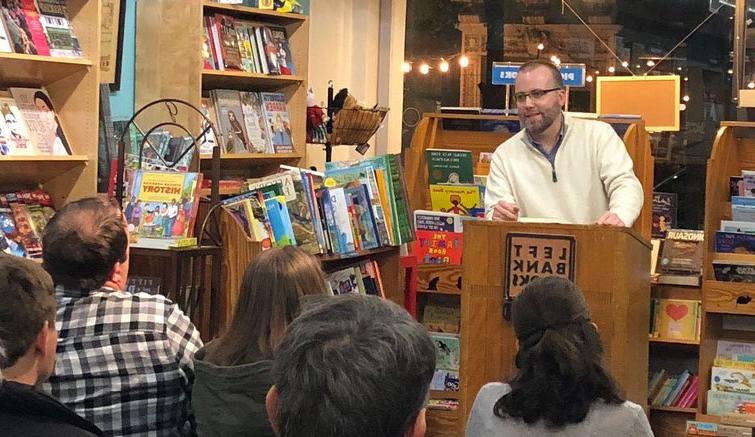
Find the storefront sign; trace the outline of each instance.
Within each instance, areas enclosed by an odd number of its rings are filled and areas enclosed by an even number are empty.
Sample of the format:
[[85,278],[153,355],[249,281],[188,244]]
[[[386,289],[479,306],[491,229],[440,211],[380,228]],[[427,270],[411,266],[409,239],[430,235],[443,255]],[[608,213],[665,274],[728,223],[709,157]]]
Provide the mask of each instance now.
[[[522,64],[517,64],[498,62],[493,62],[492,85],[514,85],[519,68]],[[583,87],[585,84],[585,64],[563,64],[559,67],[564,83],[564,87]]]
[[507,237],[504,271],[505,271],[504,296],[509,301],[520,293],[529,282],[539,277],[550,276],[557,276],[574,281],[575,275],[576,247],[576,241],[573,236],[509,233]]

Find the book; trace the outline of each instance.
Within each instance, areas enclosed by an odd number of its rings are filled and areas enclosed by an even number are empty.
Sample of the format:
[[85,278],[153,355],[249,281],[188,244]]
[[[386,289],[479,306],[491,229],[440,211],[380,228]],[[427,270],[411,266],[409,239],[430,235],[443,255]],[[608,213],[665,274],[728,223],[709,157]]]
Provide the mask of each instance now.
[[261,153],[275,153],[266,128],[264,111],[259,93],[255,92],[250,92],[243,91],[239,92],[242,110],[250,152]]
[[459,372],[445,369],[437,369],[434,374],[430,384],[430,390],[441,391],[459,391],[460,381]]
[[480,188],[475,185],[443,185],[435,184],[430,186],[430,192],[432,208],[434,211],[445,212],[469,216],[471,216],[470,210],[482,206],[482,198],[480,194]]
[[203,118],[202,123],[202,130],[205,132],[203,136],[198,139],[199,151],[200,154],[211,154],[215,146],[218,145],[217,139],[215,134],[217,129],[219,128],[213,99],[204,96],[201,100],[201,113],[208,118],[209,122]]
[[721,392],[743,393],[755,395],[755,387],[752,386],[755,381],[755,370],[734,369],[719,367],[711,367],[711,389]]
[[661,338],[671,339],[688,340],[693,341],[700,337],[697,327],[697,320],[701,317],[700,301],[694,300],[672,299],[656,299],[656,311],[657,317],[656,324],[657,336]]
[[737,196],[745,196],[745,191],[743,178],[740,174],[736,176],[730,176],[729,179],[730,197]]
[[81,56],[81,50],[79,42],[70,24],[65,0],[35,0],[39,11],[39,20],[44,30],[48,43],[51,56],[72,57],[77,57]]
[[435,149],[426,149],[425,153],[428,169],[428,184],[439,184],[443,183],[456,184],[474,184],[474,179],[472,161],[472,152],[467,150]]
[[282,93],[261,92],[260,95],[264,113],[267,136],[270,140],[275,153],[288,153],[293,152],[293,142],[288,111],[286,101],[286,96]]
[[721,253],[732,253],[755,254],[755,234],[716,231],[715,242],[715,251]]
[[38,154],[31,141],[30,136],[22,115],[13,98],[4,95],[0,92],[0,155],[8,155],[12,156],[21,155],[33,155]]
[[740,393],[717,391],[712,389],[707,391],[707,409],[706,413],[710,415],[722,415],[737,412],[738,404],[745,402],[755,402],[755,395],[744,393]]
[[355,272],[354,267],[351,267],[333,272],[326,275],[326,279],[330,288],[334,295],[347,294],[360,294],[360,290],[357,281],[357,272]]
[[71,155],[71,149],[55,111],[51,98],[43,89],[10,87],[10,91],[26,124],[32,142],[38,153],[50,155]]
[[[49,56],[50,54],[49,44],[42,25],[40,21],[40,17],[35,0],[16,0],[16,4],[20,4],[24,15],[19,18],[24,20],[28,31],[36,50],[36,54],[44,56]],[[6,1],[6,3],[11,3],[13,2]]]
[[3,18],[2,7],[0,7],[0,52],[12,53],[13,51],[12,43],[9,36],[8,31]]
[[698,230],[685,230],[676,229],[668,231],[663,247],[660,263],[660,271],[663,273],[700,273],[702,268],[704,231]]
[[267,74],[274,74],[276,75],[281,74],[278,52],[278,48],[272,34],[270,27],[266,26],[259,26],[259,33],[261,37],[262,48],[261,55],[261,60],[267,64]]
[[713,260],[714,276],[717,281],[732,282],[743,282],[750,283],[755,282],[755,263],[740,261],[735,261]]
[[243,113],[238,90],[225,90],[217,89],[211,91],[213,98],[216,111],[217,120],[219,121],[221,138],[220,143],[223,150],[227,153],[243,153],[248,151],[247,145],[249,144],[243,118]]
[[431,211],[415,210],[414,215],[414,221],[416,238],[415,247],[415,252],[419,263],[426,264],[441,264],[460,265],[463,251],[463,229],[461,216],[454,214]]
[[190,244],[199,203],[199,189],[202,177],[201,173],[136,170],[132,176],[124,202],[124,211],[132,212],[126,218],[130,235],[136,242],[131,246],[138,247],[165,248],[181,245]]
[[266,198],[264,204],[270,223],[272,229],[276,247],[282,247],[291,245],[295,246],[297,244],[288,210],[286,206],[286,199],[284,195],[282,195]]
[[742,170],[741,175],[742,173],[742,177],[744,188],[744,192],[742,195],[746,197],[755,197],[755,171],[749,170]]
[[431,332],[429,334],[435,346],[436,354],[436,369],[442,369],[454,371],[458,371],[459,369],[461,357],[460,358],[459,334],[451,334]]
[[755,343],[737,341],[717,340],[716,357],[718,359],[722,358],[734,361],[751,362],[755,362]]
[[33,40],[32,35],[26,20],[25,14],[19,3],[15,1],[3,0],[0,4],[0,9],[6,30],[10,38],[12,44],[13,52],[21,54],[31,54],[36,55],[38,52]]
[[239,51],[238,41],[233,18],[227,15],[221,14],[215,14],[214,17],[216,23],[220,48],[225,69],[242,70],[242,66],[241,55]]
[[676,227],[677,221],[677,215],[678,201],[676,193],[672,193],[654,192],[652,199],[652,238],[665,238],[668,230]]
[[296,75],[296,70],[294,64],[292,52],[290,47],[286,29],[280,26],[268,26],[276,51],[278,67],[281,75]]
[[755,222],[732,221],[728,220],[721,220],[720,231],[727,232],[731,232],[751,234],[755,234]]
[[428,331],[434,332],[458,334],[460,323],[460,309],[457,303],[450,303],[442,299],[432,299],[436,297],[440,298],[445,296],[429,296],[428,301],[425,306],[422,315],[421,322]]

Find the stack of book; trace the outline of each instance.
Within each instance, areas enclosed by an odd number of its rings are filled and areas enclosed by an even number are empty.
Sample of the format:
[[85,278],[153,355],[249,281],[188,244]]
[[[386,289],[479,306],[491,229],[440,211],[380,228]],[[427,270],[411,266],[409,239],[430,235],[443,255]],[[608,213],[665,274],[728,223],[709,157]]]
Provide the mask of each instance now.
[[696,286],[700,285],[703,255],[704,230],[669,229],[664,240],[654,240],[652,256],[655,258],[651,262],[651,272],[655,283],[666,284]]
[[71,155],[71,148],[57,116],[51,100],[45,89],[38,88],[11,88],[7,91],[0,91],[0,156]]
[[[458,305],[448,301],[445,296],[429,296],[421,315],[421,322],[429,332],[436,347],[436,369],[429,389],[437,391],[459,391],[460,377],[459,373],[460,355],[459,329],[460,325],[460,310]],[[459,406],[457,401],[447,399],[435,407],[441,409],[454,409]]]
[[[740,175],[730,177],[731,211],[731,220],[721,220],[720,230],[716,232],[715,250],[720,253],[755,254],[755,171],[743,170]],[[721,260],[715,259],[713,263],[715,279],[719,281],[736,282],[755,282],[755,260]]]
[[687,370],[678,375],[671,375],[664,369],[652,374],[648,389],[648,401],[650,405],[658,407],[666,407],[689,408],[694,407],[697,401],[698,377]]
[[327,274],[326,277],[330,290],[334,295],[347,294],[358,294],[379,296],[385,299],[385,293],[378,263],[374,259],[363,263]]
[[204,68],[212,70],[235,70],[259,74],[282,75],[295,75],[296,73],[286,30],[284,27],[245,20],[222,14],[212,14],[204,16],[203,26],[204,36],[203,50]]
[[296,245],[313,254],[326,253],[349,257],[360,251],[412,242],[414,234],[409,217],[402,169],[399,155],[382,155],[372,158],[351,162],[329,163],[325,173],[285,166],[281,166],[282,172],[267,177],[248,180],[248,192],[222,201],[224,206],[242,228],[250,240],[261,242],[264,248],[276,246]]
[[304,12],[298,1],[292,0],[215,0],[216,3],[224,4],[239,5],[252,8],[258,8],[264,10],[275,10],[280,12],[300,14]]
[[710,389],[707,394],[707,414],[711,415],[738,414],[755,414],[755,344],[751,343],[736,341],[718,340],[716,354],[711,372]]
[[81,50],[78,41],[70,24],[65,0],[5,0],[0,3],[0,52],[60,57],[81,57]]
[[[202,105],[221,137],[218,143],[223,153],[293,153],[293,141],[286,99],[284,93],[264,92],[254,92],[217,89],[211,91],[209,97],[202,98]],[[213,136],[201,145],[201,153],[211,153],[216,140]]]
[[41,258],[42,254],[42,234],[46,225],[55,213],[50,195],[46,192],[41,190],[23,190],[0,194],[0,253],[22,257]]

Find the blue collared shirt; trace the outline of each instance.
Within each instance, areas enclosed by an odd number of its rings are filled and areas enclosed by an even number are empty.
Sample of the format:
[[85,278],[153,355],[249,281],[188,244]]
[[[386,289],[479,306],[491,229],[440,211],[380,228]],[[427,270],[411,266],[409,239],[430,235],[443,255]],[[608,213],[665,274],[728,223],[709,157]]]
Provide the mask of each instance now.
[[553,183],[557,182],[557,178],[555,170],[555,164],[556,154],[559,149],[565,134],[566,125],[564,116],[562,113],[561,120],[562,122],[560,132],[555,144],[549,153],[546,151],[543,146],[535,141],[525,128],[525,133],[526,137],[530,144],[542,154],[548,160],[552,167],[552,171]]

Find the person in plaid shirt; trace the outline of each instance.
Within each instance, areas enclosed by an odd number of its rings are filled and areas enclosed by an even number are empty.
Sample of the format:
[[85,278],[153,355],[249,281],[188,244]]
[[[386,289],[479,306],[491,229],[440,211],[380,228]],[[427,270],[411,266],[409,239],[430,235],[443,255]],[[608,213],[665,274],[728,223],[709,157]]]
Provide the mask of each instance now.
[[161,295],[124,293],[128,272],[128,239],[125,220],[120,208],[101,198],[86,198],[68,204],[58,212],[46,226],[43,237],[43,266],[51,275],[56,285],[58,342],[57,349],[57,368],[43,389],[103,430],[107,436],[174,436],[193,434],[190,407],[190,394],[193,381],[193,355],[202,345],[197,329],[175,304]]

